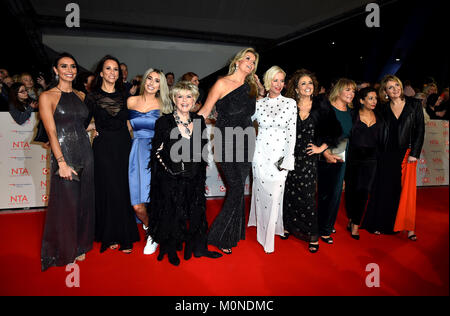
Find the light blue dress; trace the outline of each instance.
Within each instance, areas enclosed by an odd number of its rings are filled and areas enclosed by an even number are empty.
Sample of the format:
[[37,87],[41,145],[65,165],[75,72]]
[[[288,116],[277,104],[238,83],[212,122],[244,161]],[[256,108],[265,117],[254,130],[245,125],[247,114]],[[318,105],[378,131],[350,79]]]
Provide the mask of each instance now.
[[160,111],[157,109],[144,113],[133,110],[129,110],[129,118],[133,131],[133,139],[132,146],[129,158],[129,181],[131,204],[135,205],[143,203],[149,203],[149,197],[151,173],[148,168],[150,157],[151,145],[154,134],[155,122],[160,116]]

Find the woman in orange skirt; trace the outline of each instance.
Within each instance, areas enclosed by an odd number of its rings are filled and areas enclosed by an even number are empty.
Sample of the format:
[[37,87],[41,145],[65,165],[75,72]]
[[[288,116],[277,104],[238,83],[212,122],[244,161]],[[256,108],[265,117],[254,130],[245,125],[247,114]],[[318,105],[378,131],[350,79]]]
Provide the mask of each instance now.
[[415,231],[416,185],[415,168],[423,146],[425,129],[423,112],[420,101],[404,96],[402,83],[396,76],[388,75],[382,80],[379,93],[381,101],[385,103],[380,106],[381,114],[388,125],[389,135],[385,152],[381,154],[379,160],[374,191],[369,201],[368,208],[361,227],[373,233],[393,233],[398,231],[407,230],[409,240],[417,240]]

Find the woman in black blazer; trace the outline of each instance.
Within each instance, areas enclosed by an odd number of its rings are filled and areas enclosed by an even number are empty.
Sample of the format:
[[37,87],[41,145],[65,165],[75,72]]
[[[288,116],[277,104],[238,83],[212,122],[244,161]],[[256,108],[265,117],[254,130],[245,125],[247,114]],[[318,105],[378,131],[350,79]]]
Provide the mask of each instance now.
[[[362,225],[366,229],[370,232],[377,233],[393,233],[402,190],[402,161],[409,164],[416,163],[420,156],[424,140],[424,135],[425,131],[423,110],[419,101],[415,99],[404,96],[402,83],[398,78],[392,75],[386,75],[381,83],[380,90],[380,98],[383,103],[380,107],[381,115],[386,122],[389,131],[386,146],[386,150],[381,154],[379,159],[376,180],[373,195],[369,202],[368,209]],[[414,230],[408,230],[408,237],[412,240],[416,240],[416,236]]]

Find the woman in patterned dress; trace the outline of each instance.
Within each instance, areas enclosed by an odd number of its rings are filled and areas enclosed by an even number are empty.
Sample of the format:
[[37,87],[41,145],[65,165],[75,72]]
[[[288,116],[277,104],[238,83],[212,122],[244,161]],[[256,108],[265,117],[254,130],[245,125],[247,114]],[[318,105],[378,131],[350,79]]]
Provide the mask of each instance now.
[[[258,100],[256,106],[256,111],[252,118],[258,122],[258,135],[256,139],[255,152],[252,164],[253,174],[252,199],[248,226],[257,226],[257,240],[263,246],[266,253],[274,252],[274,235],[284,235],[282,215],[282,205],[285,182],[288,171],[294,169],[294,153],[297,107],[294,100],[281,95],[285,82],[286,73],[279,66],[273,66],[264,74],[264,88],[269,91],[266,97]],[[279,167],[276,165],[280,161]]]

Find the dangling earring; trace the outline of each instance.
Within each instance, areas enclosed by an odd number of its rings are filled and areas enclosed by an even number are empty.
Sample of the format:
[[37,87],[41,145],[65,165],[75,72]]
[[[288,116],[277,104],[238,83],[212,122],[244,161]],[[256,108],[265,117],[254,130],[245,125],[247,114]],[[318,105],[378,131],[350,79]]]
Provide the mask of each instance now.
[[56,74],[55,79],[57,81],[59,81],[59,76],[60,75]]
[[235,67],[234,72],[237,72],[238,66],[238,64],[236,64]]

